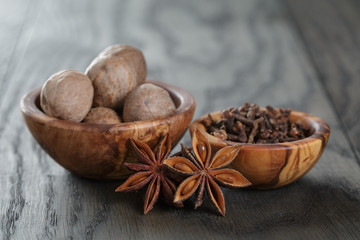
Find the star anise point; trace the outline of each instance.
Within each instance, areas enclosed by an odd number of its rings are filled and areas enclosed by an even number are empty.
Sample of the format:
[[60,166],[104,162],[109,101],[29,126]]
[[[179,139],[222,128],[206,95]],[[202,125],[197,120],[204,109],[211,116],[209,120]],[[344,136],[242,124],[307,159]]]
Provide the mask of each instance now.
[[223,194],[218,184],[228,187],[245,187],[252,184],[238,171],[224,167],[229,165],[234,159],[240,151],[240,147],[236,146],[225,147],[221,149],[211,158],[211,148],[202,130],[196,128],[193,135],[192,148],[193,153],[182,144],[182,155],[185,157],[179,157],[179,156],[167,159],[163,162],[167,169],[177,174],[188,176],[179,186],[175,194],[174,202],[179,202],[187,199],[197,191],[196,201],[194,205],[195,209],[201,205],[203,201],[204,191],[206,189],[210,198],[218,210],[220,214],[225,215],[225,202]]
[[173,203],[174,195],[176,188],[175,184],[168,178],[164,170],[163,162],[168,156],[171,149],[171,143],[169,135],[161,137],[158,145],[155,149],[155,154],[147,144],[139,140],[131,139],[130,141],[140,163],[124,163],[128,168],[137,172],[129,177],[126,181],[114,191],[119,192],[138,191],[146,185],[148,185],[145,196],[144,207],[144,214],[147,214],[151,210],[161,194],[166,202],[180,208],[183,205],[182,202],[175,204]]

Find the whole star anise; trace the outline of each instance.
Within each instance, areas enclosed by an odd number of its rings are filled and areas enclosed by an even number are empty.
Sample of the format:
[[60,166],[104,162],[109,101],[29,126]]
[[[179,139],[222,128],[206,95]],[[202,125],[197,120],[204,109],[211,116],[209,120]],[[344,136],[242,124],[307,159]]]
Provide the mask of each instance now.
[[145,195],[144,208],[144,214],[149,212],[157,201],[160,193],[164,201],[169,204],[178,207],[182,207],[183,203],[174,203],[173,200],[176,187],[174,183],[167,177],[163,166],[163,162],[169,155],[171,148],[171,142],[169,136],[165,136],[161,138],[159,145],[156,148],[154,153],[147,144],[141,141],[133,139],[130,140],[133,148],[137,156],[140,163],[123,163],[130,169],[137,172],[129,177],[126,181],[115,190],[117,192],[126,192],[139,190],[148,184],[147,190]]
[[182,145],[182,150],[183,154],[186,158],[179,156],[175,156],[164,161],[165,168],[176,175],[188,177],[179,185],[176,191],[174,201],[175,203],[179,203],[187,199],[194,194],[196,190],[198,190],[195,203],[195,209],[201,205],[203,200],[205,185],[209,196],[220,213],[224,216],[225,214],[225,202],[223,194],[218,184],[219,184],[225,187],[246,187],[252,184],[241,174],[241,173],[235,170],[227,168],[223,168],[231,163],[237,155],[240,150],[240,147],[229,146],[221,149],[211,159],[211,148],[203,132],[199,129],[195,129],[192,141],[193,153],[188,149]]

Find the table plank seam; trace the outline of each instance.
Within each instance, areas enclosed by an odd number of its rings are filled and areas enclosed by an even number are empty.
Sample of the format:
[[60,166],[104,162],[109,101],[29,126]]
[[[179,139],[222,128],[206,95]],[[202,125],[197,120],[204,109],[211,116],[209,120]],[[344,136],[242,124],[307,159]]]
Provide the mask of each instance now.
[[349,134],[349,131],[346,125],[337,109],[336,109],[334,100],[327,86],[324,82],[324,77],[320,70],[320,69],[314,58],[304,34],[299,24],[291,7],[286,2],[285,5],[289,12],[289,18],[294,25],[294,28],[298,34],[301,41],[304,47],[305,53],[309,60],[309,62],[313,68],[320,86],[322,86],[324,94],[330,102],[330,106],[335,115],[340,127],[353,154],[357,162],[360,166],[360,158],[356,150],[356,147],[351,138]]
[[7,85],[10,85],[11,81],[6,81],[11,71],[10,70],[15,58],[15,52],[16,52],[21,38],[24,32],[26,20],[28,18],[30,10],[31,3],[29,2],[26,8],[26,11],[23,20],[21,24],[20,29],[15,40],[15,43],[13,48],[12,48],[10,57],[7,64],[5,72],[3,76],[3,81],[0,81],[0,96],[1,96],[5,95],[2,93],[5,92],[7,88]]

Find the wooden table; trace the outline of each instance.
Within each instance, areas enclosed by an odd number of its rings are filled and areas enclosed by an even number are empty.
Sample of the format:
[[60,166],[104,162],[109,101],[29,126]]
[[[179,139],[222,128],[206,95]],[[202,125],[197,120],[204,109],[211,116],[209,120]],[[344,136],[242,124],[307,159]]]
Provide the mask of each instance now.
[[[1,239],[241,239],[360,239],[360,231],[360,97],[360,2],[355,0],[316,0],[294,0],[290,1],[272,0],[185,1],[167,0],[42,1],[0,0],[0,224]],[[331,127],[331,137],[325,152],[314,168],[300,180],[286,187],[267,191],[241,190],[233,191],[225,190],[227,217],[219,216],[209,201],[194,212],[189,202],[183,209],[175,209],[160,202],[147,216],[142,214],[142,193],[119,194],[113,191],[121,182],[103,182],[84,179],[70,173],[54,162],[32,138],[23,121],[19,108],[20,98],[32,88],[42,85],[51,74],[63,69],[84,70],[93,58],[105,47],[116,43],[126,43],[142,49],[147,61],[149,78],[173,84],[190,91],[197,101],[196,118],[208,112],[241,105],[246,101],[260,104],[291,108],[313,114],[327,121]],[[190,137],[187,133],[181,141],[190,146]]]

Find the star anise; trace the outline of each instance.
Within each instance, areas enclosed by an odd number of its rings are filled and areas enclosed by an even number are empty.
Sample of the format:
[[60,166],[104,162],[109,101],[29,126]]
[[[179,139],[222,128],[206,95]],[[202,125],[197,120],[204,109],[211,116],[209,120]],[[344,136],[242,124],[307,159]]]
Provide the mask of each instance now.
[[171,172],[176,175],[188,177],[179,185],[176,191],[174,201],[175,203],[179,203],[187,199],[194,194],[198,189],[195,204],[195,209],[201,205],[203,200],[205,185],[210,198],[220,213],[224,216],[225,214],[225,202],[223,194],[218,184],[225,187],[246,187],[252,184],[241,174],[241,173],[235,170],[227,168],[223,168],[231,163],[237,155],[240,150],[240,147],[234,146],[225,147],[221,149],[211,159],[211,148],[203,132],[199,129],[195,129],[192,141],[192,152],[182,145],[182,155],[186,157],[176,156],[166,159],[164,162],[165,167]]
[[148,185],[145,196],[144,207],[144,214],[149,212],[157,201],[160,193],[164,201],[169,204],[178,207],[182,207],[183,203],[174,203],[173,201],[176,188],[175,184],[166,176],[164,169],[163,162],[169,155],[171,148],[171,142],[169,136],[165,136],[161,138],[159,145],[156,147],[155,154],[148,145],[141,141],[133,139],[130,140],[133,148],[137,156],[140,163],[123,163],[130,169],[137,172],[129,177],[126,181],[115,190],[117,192],[123,192],[136,191],[142,189],[147,183]]

